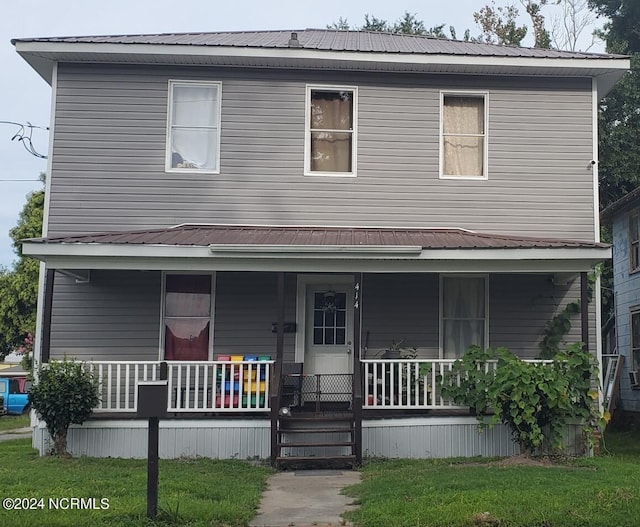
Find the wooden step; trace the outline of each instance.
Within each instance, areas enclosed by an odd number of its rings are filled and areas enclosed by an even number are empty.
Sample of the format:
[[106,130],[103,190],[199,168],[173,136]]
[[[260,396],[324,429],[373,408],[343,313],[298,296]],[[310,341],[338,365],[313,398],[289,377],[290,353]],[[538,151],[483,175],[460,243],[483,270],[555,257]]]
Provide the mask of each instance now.
[[276,458],[276,466],[278,467],[284,464],[291,464],[320,465],[325,466],[333,464],[340,465],[346,464],[355,467],[356,455],[345,455],[343,456],[284,456]]
[[297,416],[293,415],[286,417],[280,417],[279,419],[281,423],[292,422],[310,422],[345,421],[353,421],[355,416],[351,415],[299,415]]
[[280,428],[276,431],[280,434],[289,433],[293,434],[296,433],[305,434],[314,433],[354,433],[354,427],[345,427],[343,428]]
[[292,442],[286,443],[280,442],[276,445],[281,448],[290,447],[348,447],[346,446],[354,447],[356,443],[352,441],[344,442],[332,442],[329,441],[325,442]]

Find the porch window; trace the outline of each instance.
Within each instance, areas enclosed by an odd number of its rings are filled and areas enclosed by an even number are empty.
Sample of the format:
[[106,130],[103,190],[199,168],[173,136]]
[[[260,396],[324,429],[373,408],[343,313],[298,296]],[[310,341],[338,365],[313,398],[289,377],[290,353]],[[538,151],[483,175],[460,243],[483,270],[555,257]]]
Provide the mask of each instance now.
[[487,175],[486,166],[486,95],[459,93],[449,94],[443,93],[441,101],[441,151],[440,176],[444,178],[471,178],[486,179]]
[[443,356],[447,358],[456,358],[462,356],[470,345],[478,345],[486,348],[487,296],[487,277],[460,277],[444,276],[441,281],[442,314],[441,319],[441,328]]
[[635,211],[629,215],[629,243],[630,271],[632,272],[640,269],[640,211]]
[[355,115],[357,94],[356,88],[307,87],[307,94],[308,105],[306,123],[305,174],[350,175],[355,175],[356,125]]
[[631,359],[632,363],[631,366],[632,371],[640,371],[640,307],[636,307],[631,313]]
[[221,84],[214,82],[169,81],[169,105],[166,167],[167,171],[194,172],[219,172],[219,140],[220,102]]
[[205,361],[209,359],[212,295],[212,275],[175,275],[167,274],[165,278],[164,323],[164,330],[165,360],[180,360]]

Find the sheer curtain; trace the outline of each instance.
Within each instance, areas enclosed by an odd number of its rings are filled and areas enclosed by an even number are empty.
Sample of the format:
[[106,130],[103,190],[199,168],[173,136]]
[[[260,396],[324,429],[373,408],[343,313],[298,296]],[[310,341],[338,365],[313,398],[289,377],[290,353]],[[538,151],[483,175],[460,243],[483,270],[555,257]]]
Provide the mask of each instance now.
[[480,97],[445,96],[443,111],[443,175],[457,176],[482,176],[484,160],[484,99]]
[[353,93],[344,91],[336,92],[313,90],[311,94],[311,167],[311,171],[330,172],[352,172]]
[[173,85],[172,95],[171,151],[173,168],[190,168],[208,170],[213,170],[217,167],[218,119],[218,85]]
[[165,309],[165,360],[207,360],[209,355],[209,341],[211,314],[211,275],[166,275]]
[[481,277],[444,277],[443,282],[443,349],[445,358],[461,356],[469,346],[474,344],[485,347],[485,279]]

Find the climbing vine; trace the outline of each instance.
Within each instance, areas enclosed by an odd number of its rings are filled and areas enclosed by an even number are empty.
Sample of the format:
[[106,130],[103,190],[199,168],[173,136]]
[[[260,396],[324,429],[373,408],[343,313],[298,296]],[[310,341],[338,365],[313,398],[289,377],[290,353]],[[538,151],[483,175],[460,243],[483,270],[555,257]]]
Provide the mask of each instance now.
[[[598,391],[592,388],[592,380],[597,378],[598,370],[593,356],[583,349],[582,342],[568,345],[567,350],[556,354],[551,362],[542,364],[523,361],[505,348],[483,350],[476,346],[471,346],[462,358],[454,363],[452,371],[441,378],[443,395],[459,405],[468,406],[475,410],[481,425],[485,425],[484,413],[492,413],[488,426],[503,423],[509,428],[515,441],[519,443],[522,453],[531,454],[549,450],[562,450],[564,432],[569,423],[581,423],[587,445],[593,445],[594,434],[605,422],[597,407]],[[494,369],[486,366],[491,362],[496,362]]]
[[[572,325],[572,318],[581,312],[581,301],[575,301],[569,303],[547,323],[542,340],[539,342],[540,352],[539,357],[542,359],[551,359],[560,352],[560,344],[564,343],[564,338],[571,329]],[[592,300],[593,294],[597,278],[601,273],[602,269],[602,265],[598,264],[594,270],[587,275],[588,283],[587,297],[589,304]]]

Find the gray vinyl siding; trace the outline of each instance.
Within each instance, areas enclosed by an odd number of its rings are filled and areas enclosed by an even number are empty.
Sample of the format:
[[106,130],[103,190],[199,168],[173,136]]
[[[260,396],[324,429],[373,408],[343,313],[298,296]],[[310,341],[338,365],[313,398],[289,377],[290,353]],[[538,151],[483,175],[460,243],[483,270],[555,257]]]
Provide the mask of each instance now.
[[[547,323],[569,303],[580,300],[580,280],[579,276],[566,285],[553,285],[551,274],[529,275],[505,274],[503,275],[491,275],[489,281],[489,330],[490,346],[495,347],[503,346],[522,358],[538,358],[541,351],[539,345],[544,336]],[[572,327],[563,339],[567,343],[582,341],[580,313],[571,318]],[[595,351],[595,341],[592,336],[591,345]]]
[[[593,181],[588,165],[592,155],[592,104],[590,80],[400,74],[375,75],[366,73],[156,67],[77,65],[59,65],[52,165],[49,234],[157,227],[189,222],[245,224],[462,227],[483,231],[594,240]],[[222,81],[221,174],[177,174],[164,172],[168,79],[198,79]],[[358,86],[358,170],[356,178],[303,176],[305,89],[307,83]],[[438,179],[440,90],[471,90],[488,92],[489,122],[488,181]]]
[[417,348],[423,356],[437,357],[439,352],[439,280],[437,274],[367,274],[363,277],[362,292],[362,346],[368,348],[365,352],[367,358],[380,358],[381,353],[393,343],[403,340],[405,346]]
[[[55,283],[51,340],[51,357],[58,358],[65,354],[87,360],[158,360],[161,334],[161,273],[132,271],[92,271],[90,283],[79,284],[73,279],[57,273]],[[406,346],[417,347],[420,357],[439,357],[439,275],[414,273],[409,274],[364,274],[362,286],[362,344],[367,358],[376,358],[393,343],[404,339]],[[505,346],[523,358],[536,358],[540,352],[538,346],[548,321],[569,302],[579,298],[579,278],[566,286],[553,285],[550,275],[497,274],[489,276],[489,340],[491,346]],[[277,335],[270,330],[277,319],[277,273],[217,272],[216,276],[213,355],[269,355],[275,359]],[[296,322],[296,275],[287,273],[285,285],[285,322]],[[294,363],[294,332],[285,335],[285,363]],[[576,342],[581,340],[580,318],[578,314],[566,342]]]
[[620,393],[622,409],[631,412],[640,412],[640,390],[632,389],[628,373],[632,370],[632,359],[631,312],[640,309],[640,272],[631,272],[629,230],[629,215],[639,204],[635,202],[635,206],[629,207],[617,214],[613,221],[613,265],[615,300],[616,329],[617,349],[619,354],[625,357],[622,374],[620,380]]
[[[276,333],[272,333],[272,324],[277,321],[277,275],[273,273],[251,273],[217,272],[216,289],[214,331],[214,354],[263,355],[268,355],[275,359],[276,353]],[[285,322],[295,322],[295,279],[286,280]],[[285,337],[285,362],[294,362],[294,334],[287,333]]]
[[90,283],[76,283],[74,279],[56,272],[51,327],[51,358],[60,358],[65,355],[85,360],[158,360],[159,346],[160,299],[160,272],[120,271],[91,271]]

